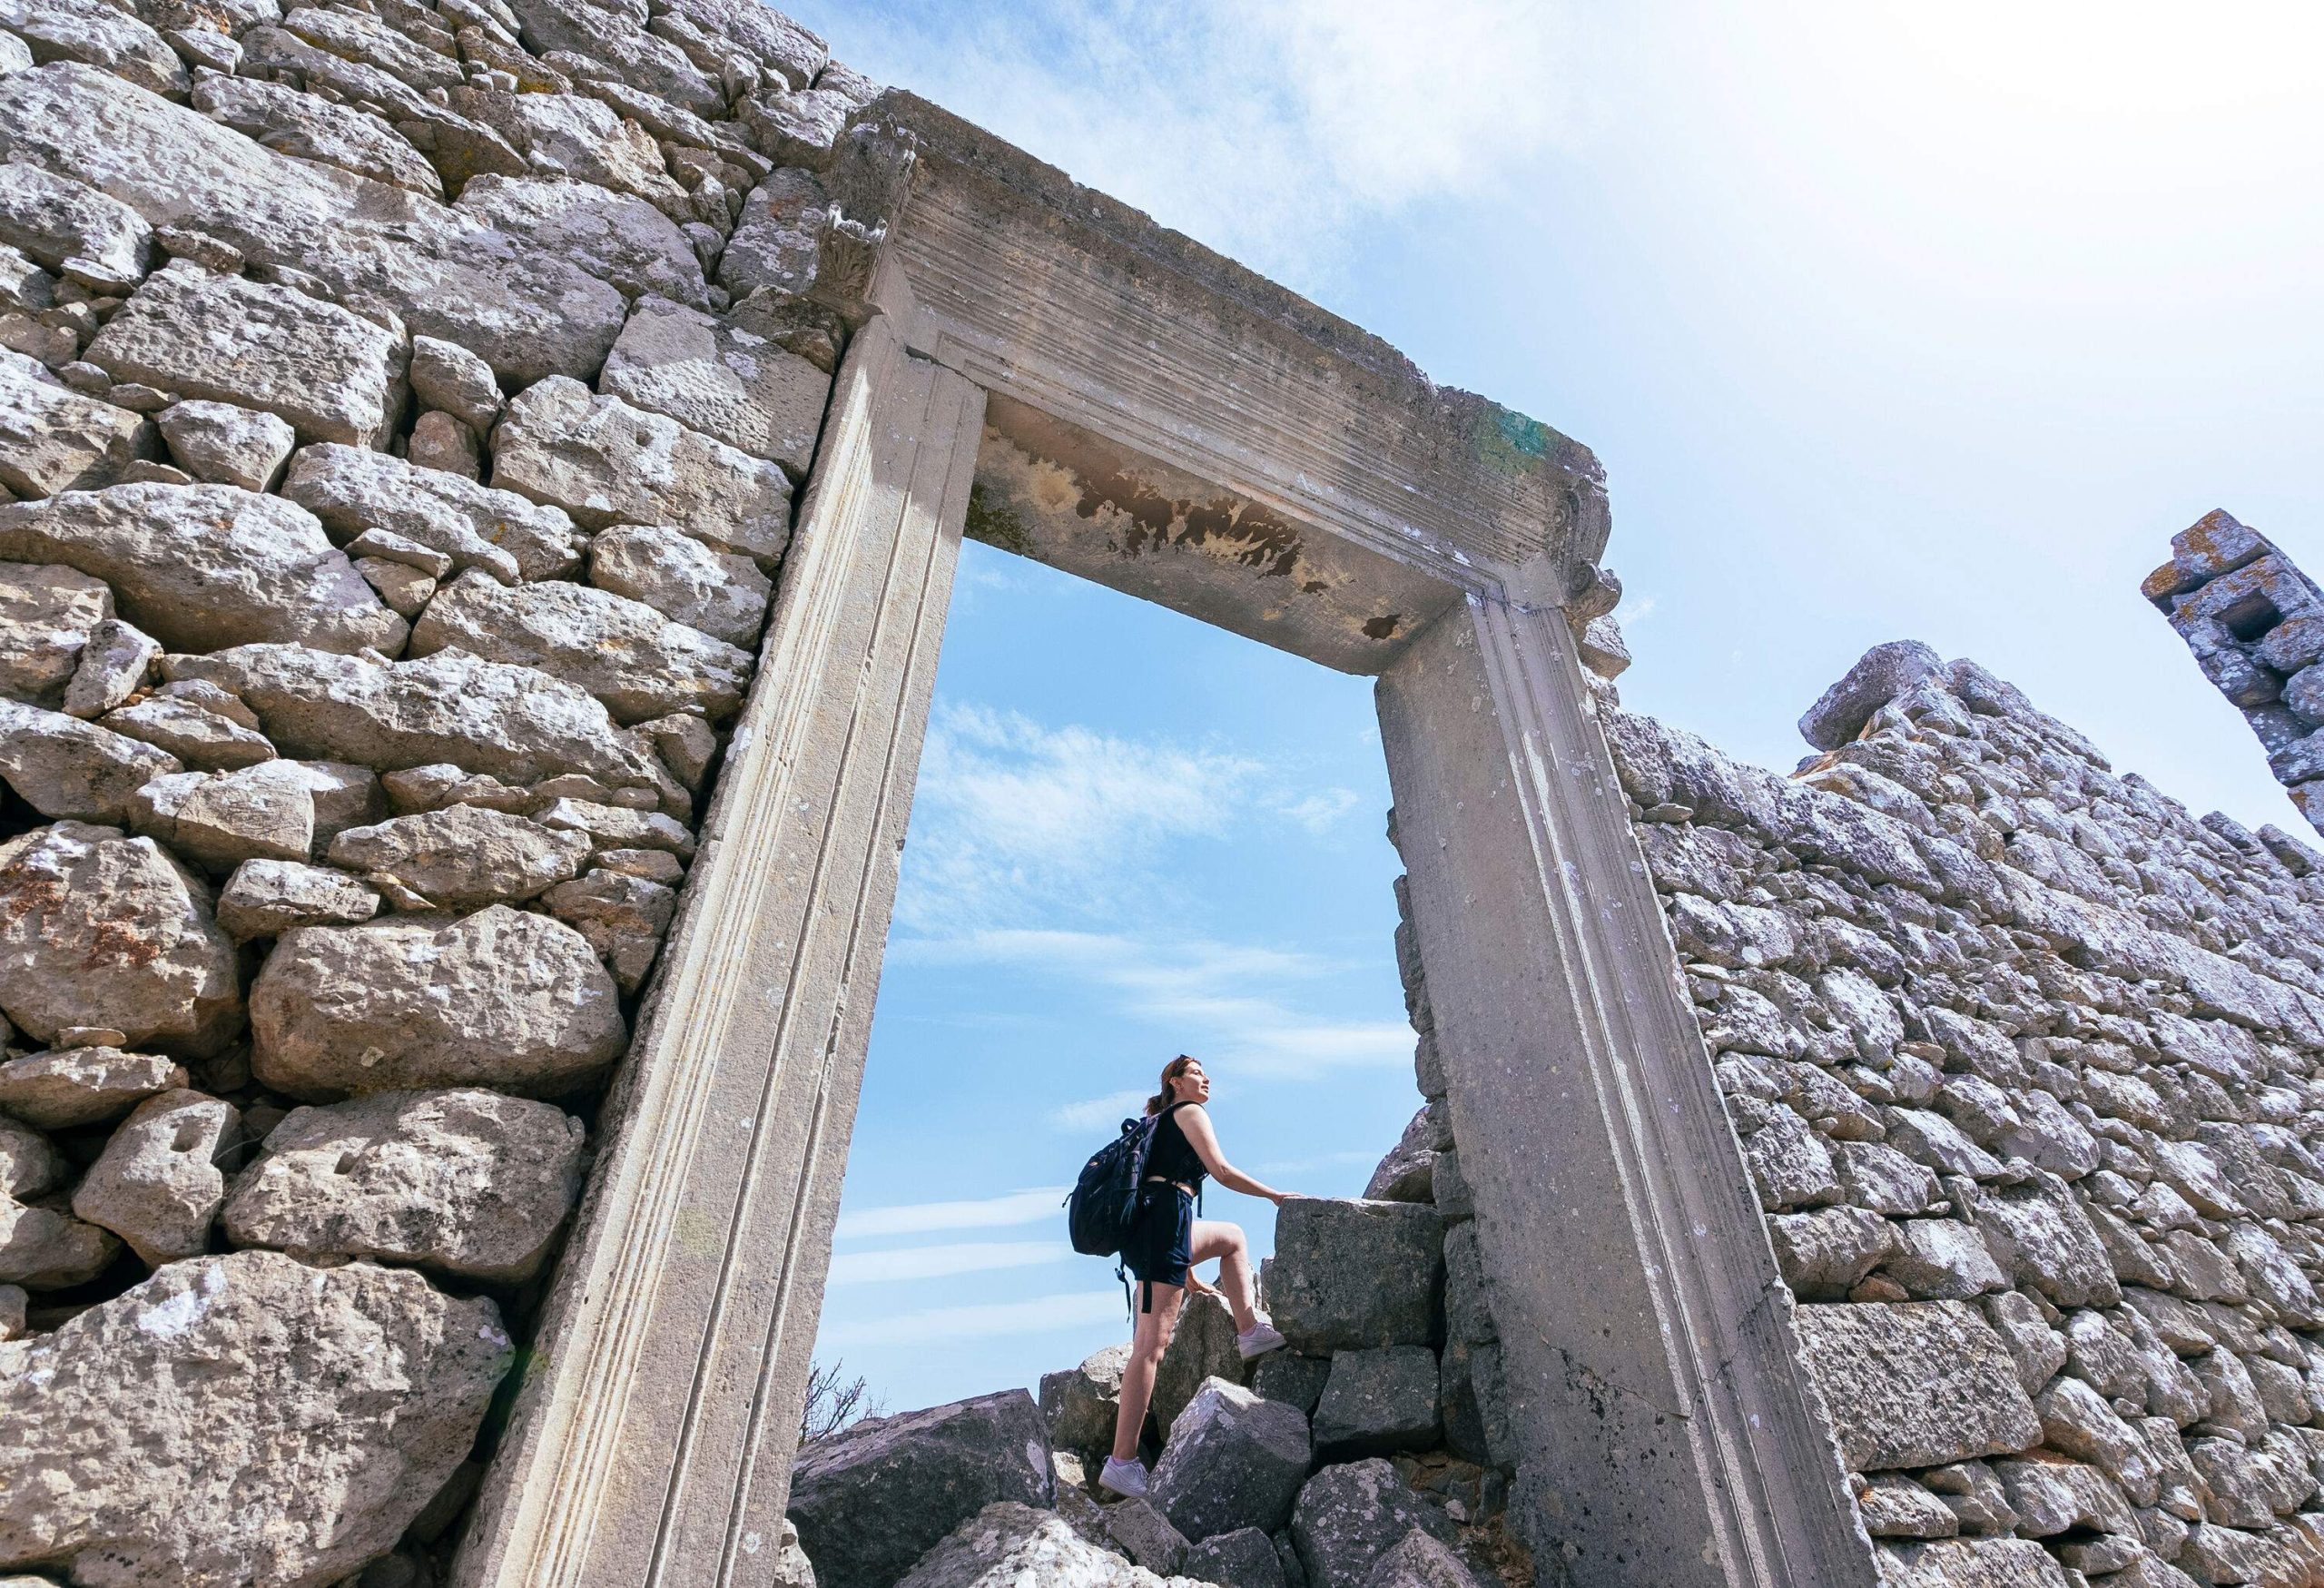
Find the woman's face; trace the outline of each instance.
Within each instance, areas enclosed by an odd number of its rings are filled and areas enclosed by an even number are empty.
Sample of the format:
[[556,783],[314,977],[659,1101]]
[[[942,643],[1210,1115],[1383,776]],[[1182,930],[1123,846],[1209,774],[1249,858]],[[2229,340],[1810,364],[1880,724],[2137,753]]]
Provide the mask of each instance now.
[[1187,1103],[1206,1103],[1210,1092],[1210,1084],[1199,1062],[1191,1063],[1177,1077],[1173,1084],[1174,1100]]

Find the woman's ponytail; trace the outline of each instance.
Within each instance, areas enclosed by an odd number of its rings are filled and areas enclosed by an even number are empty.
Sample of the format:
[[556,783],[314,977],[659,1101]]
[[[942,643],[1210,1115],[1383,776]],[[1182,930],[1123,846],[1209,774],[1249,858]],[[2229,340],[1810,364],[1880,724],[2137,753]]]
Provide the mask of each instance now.
[[1163,1067],[1160,1077],[1160,1090],[1146,1102],[1145,1112],[1148,1116],[1157,1115],[1174,1102],[1173,1084],[1189,1067],[1197,1061],[1191,1057],[1181,1053]]

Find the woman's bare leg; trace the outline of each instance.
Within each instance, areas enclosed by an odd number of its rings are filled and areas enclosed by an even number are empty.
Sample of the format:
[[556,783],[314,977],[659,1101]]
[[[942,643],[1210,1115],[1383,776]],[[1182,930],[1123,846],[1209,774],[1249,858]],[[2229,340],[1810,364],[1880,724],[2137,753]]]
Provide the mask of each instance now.
[[[1122,1376],[1112,1456],[1124,1461],[1135,1460],[1160,1361],[1173,1336],[1186,1292],[1182,1287],[1156,1284],[1151,1287],[1151,1310],[1137,1312],[1130,1356]],[[1142,1293],[1144,1286],[1139,1282],[1135,1290]]]
[[1238,1331],[1249,1331],[1257,1322],[1253,1304],[1254,1291],[1246,1236],[1239,1226],[1230,1222],[1198,1219],[1193,1222],[1191,1246],[1194,1261],[1197,1264],[1216,1258],[1221,1262],[1219,1288],[1227,1299]]

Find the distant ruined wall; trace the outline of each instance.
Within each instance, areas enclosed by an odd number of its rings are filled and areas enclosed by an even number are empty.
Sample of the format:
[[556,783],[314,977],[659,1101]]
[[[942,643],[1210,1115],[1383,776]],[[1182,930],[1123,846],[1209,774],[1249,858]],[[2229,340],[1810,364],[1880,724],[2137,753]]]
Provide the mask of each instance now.
[[801,27],[748,0],[27,0],[0,14],[0,1566],[113,1583],[432,1583],[447,1567],[529,1338],[578,1190],[618,1111],[600,1103],[653,991],[731,723],[743,704],[848,326],[822,262],[845,224],[822,186],[849,116],[877,92]]
[[2270,767],[2309,823],[2324,832],[2324,594],[2276,546],[2222,511],[2215,511],[2173,538],[2173,557],[2145,579],[2142,592],[2165,614],[2210,680],[2243,715],[2270,756]]
[[[1820,753],[1787,778],[1724,757],[1695,736],[1620,709],[1610,682],[1595,685],[1600,715],[1716,1075],[1760,1197],[1802,1346],[1889,1583],[1920,1585],[2324,1583],[2324,857],[2272,830],[2261,840],[2222,815],[2197,819],[1982,668],[1905,643],[1873,651],[1801,724]],[[1610,679],[1627,660],[1604,618],[1592,666]],[[1423,1092],[1436,1093],[1424,1004],[1417,1005]]]

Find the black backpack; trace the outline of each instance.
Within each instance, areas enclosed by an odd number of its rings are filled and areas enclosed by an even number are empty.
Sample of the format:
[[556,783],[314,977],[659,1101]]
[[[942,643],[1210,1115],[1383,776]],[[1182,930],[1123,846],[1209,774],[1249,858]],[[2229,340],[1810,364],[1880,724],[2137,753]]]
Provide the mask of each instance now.
[[1124,1120],[1118,1136],[1088,1159],[1067,1200],[1069,1240],[1075,1251],[1083,1255],[1108,1256],[1118,1254],[1128,1238],[1136,1211],[1136,1203],[1159,1115]]

